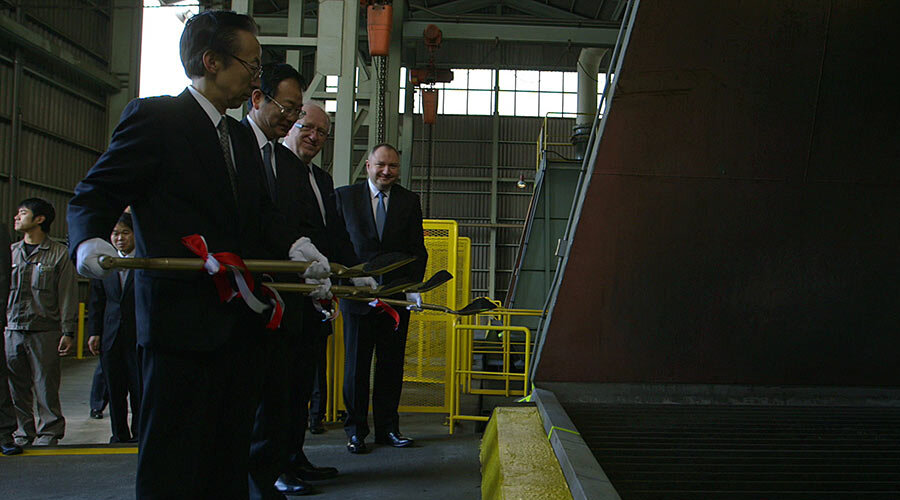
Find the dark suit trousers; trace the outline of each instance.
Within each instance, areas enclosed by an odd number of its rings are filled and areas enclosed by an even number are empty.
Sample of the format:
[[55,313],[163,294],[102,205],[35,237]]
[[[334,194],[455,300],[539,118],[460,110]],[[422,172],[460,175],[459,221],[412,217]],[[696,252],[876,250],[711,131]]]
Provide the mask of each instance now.
[[248,499],[248,466],[251,431],[257,406],[261,380],[258,376],[258,367],[262,366],[260,340],[261,328],[235,328],[226,344],[212,351],[173,351],[157,348],[138,348],[144,382],[139,425],[140,448],[136,485],[137,499],[205,498],[228,499]]
[[281,331],[275,332],[268,332],[262,342],[264,350],[264,361],[260,368],[264,373],[264,377],[260,402],[256,412],[250,449],[249,478],[251,499],[281,499],[285,497],[274,488],[275,479],[286,469],[291,442],[286,434],[292,423],[288,418],[291,405],[290,394],[290,349],[292,340],[289,332]]
[[330,324],[325,326],[325,330],[315,352],[315,377],[312,392],[310,397],[309,414],[309,422],[322,422],[325,417],[328,393],[327,382],[327,345],[329,332],[332,327]]
[[294,359],[291,377],[293,383],[291,401],[293,401],[290,419],[290,427],[293,432],[291,439],[292,447],[291,463],[301,466],[309,462],[303,451],[309,416],[309,404],[316,376],[317,354],[325,348],[327,337],[325,329],[328,325],[323,322],[323,315],[315,310],[311,302],[307,297],[303,297],[303,314],[302,327],[293,340],[293,347],[292,351]]
[[386,314],[374,310],[364,315],[344,313],[345,372],[343,395],[347,414],[344,427],[348,436],[356,435],[361,439],[370,434],[367,420],[370,377],[370,369],[373,353],[376,357],[372,400],[375,434],[379,436],[391,432],[399,432],[398,406],[400,401],[409,317],[409,312],[402,308],[396,308],[401,318],[398,331],[393,331],[393,320]]
[[106,378],[103,372],[102,362],[102,358],[97,364],[92,379],[92,383],[90,397],[90,406],[91,410],[96,410],[101,412],[105,410],[109,401],[109,395],[108,388],[106,384]]
[[[132,438],[138,436],[138,423],[140,411],[141,389],[141,378],[137,358],[137,350],[135,342],[122,342],[117,339],[110,350],[101,352],[100,360],[109,396],[109,412],[112,431],[112,437],[111,442],[127,442]],[[130,428],[128,422],[128,406],[129,396],[132,415],[132,420]]]

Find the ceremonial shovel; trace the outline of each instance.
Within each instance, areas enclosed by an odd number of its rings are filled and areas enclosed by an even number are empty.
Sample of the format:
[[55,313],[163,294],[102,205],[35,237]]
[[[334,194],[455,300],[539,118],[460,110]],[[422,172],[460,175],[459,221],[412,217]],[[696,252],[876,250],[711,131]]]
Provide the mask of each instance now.
[[[197,258],[123,258],[107,256],[101,256],[99,261],[102,268],[107,269],[135,269],[204,271],[204,260]],[[330,263],[332,275],[341,278],[348,278],[368,276],[378,276],[394,270],[416,260],[416,257],[401,253],[386,253],[375,257],[372,261],[349,267],[336,263]],[[249,272],[260,273],[304,273],[311,263],[302,261],[292,261],[247,259],[243,261]]]

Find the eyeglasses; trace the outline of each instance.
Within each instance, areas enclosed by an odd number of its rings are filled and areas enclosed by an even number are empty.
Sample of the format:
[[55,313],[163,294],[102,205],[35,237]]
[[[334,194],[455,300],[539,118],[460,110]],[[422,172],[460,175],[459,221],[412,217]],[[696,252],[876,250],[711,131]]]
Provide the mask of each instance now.
[[281,114],[288,119],[294,121],[298,120],[300,118],[305,116],[307,114],[300,108],[302,107],[287,108],[281,104],[273,97],[267,93],[263,93],[263,95],[275,104],[279,109]]
[[233,54],[228,54],[233,58],[242,64],[242,65],[250,74],[253,80],[259,78],[262,73],[262,65],[252,65],[248,62],[237,56]]
[[313,132],[317,133],[320,137],[327,138],[329,135],[329,131],[321,128],[315,127],[298,122],[293,125],[302,130],[306,130],[312,133]]

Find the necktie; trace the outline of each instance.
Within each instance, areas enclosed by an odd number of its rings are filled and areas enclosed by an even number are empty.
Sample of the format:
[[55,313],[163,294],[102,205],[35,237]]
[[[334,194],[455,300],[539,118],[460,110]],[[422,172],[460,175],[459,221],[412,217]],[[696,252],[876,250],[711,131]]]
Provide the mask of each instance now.
[[270,197],[273,202],[277,202],[277,196],[276,183],[274,171],[272,164],[272,154],[273,148],[271,142],[267,142],[262,149],[263,153],[263,160]]
[[386,219],[386,210],[384,202],[384,192],[379,191],[377,195],[378,201],[375,218],[376,222],[376,228],[380,240],[382,237],[385,223]]
[[218,132],[220,145],[223,153],[227,172],[229,177],[230,185],[235,202],[237,202],[237,184],[235,167],[231,153],[231,149],[226,118],[223,116],[216,128]]

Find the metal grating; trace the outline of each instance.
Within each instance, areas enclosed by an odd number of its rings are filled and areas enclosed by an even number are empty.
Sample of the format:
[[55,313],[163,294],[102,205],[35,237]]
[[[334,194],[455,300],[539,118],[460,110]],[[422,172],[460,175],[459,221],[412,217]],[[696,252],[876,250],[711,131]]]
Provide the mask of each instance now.
[[623,499],[705,498],[900,498],[900,407],[777,406],[644,404],[608,405],[581,403],[564,403],[564,407],[583,438]]

